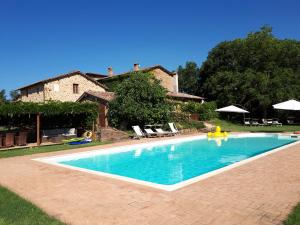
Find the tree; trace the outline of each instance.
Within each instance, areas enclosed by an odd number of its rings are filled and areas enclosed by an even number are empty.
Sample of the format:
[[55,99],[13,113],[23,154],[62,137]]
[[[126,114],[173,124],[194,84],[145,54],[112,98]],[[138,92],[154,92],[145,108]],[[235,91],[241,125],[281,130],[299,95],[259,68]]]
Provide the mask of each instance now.
[[190,94],[196,94],[198,89],[199,83],[199,68],[198,68],[196,63],[194,62],[186,62],[186,63],[185,67],[179,66],[177,71],[178,73],[179,91],[182,92]]
[[170,107],[166,100],[166,96],[167,90],[160,85],[160,81],[155,78],[151,73],[147,73],[137,72],[138,73],[133,73],[125,80],[120,83],[117,87],[115,91],[116,97],[113,101],[109,103],[109,117],[110,123],[114,126],[118,127],[123,126],[140,125],[160,123],[166,122],[168,120],[170,112]]
[[4,89],[3,88],[0,92],[0,104],[2,104],[6,102],[7,102],[6,95],[6,93]]
[[17,99],[21,96],[20,95],[19,91],[15,90],[11,90],[13,91],[10,91],[10,97],[12,101],[14,101],[19,100]]
[[222,42],[212,49],[207,59],[200,68],[199,92],[208,99],[217,101],[219,106],[223,106],[236,103],[243,105],[257,116],[262,116],[266,117],[268,113],[272,112],[272,104],[287,100],[293,98],[299,98],[300,88],[300,42],[295,40],[280,40],[273,36],[271,27],[263,26],[259,32],[251,33],[245,38]]

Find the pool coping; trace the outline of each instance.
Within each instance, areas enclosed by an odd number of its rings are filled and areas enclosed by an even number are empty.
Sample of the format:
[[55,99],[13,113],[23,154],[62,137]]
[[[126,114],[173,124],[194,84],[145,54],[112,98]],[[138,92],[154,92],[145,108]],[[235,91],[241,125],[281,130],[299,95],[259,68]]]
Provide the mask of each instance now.
[[[189,179],[172,185],[164,185],[136,179],[119,175],[113,174],[81,168],[75,166],[71,166],[62,164],[55,160],[62,158],[81,158],[85,156],[108,154],[114,154],[127,151],[132,151],[132,148],[139,148],[152,147],[158,145],[162,145],[161,140],[156,140],[152,142],[141,143],[135,144],[127,144],[123,146],[116,147],[112,147],[105,149],[101,149],[86,151],[85,152],[71,153],[55,156],[35,158],[30,160],[32,160],[51,165],[79,171],[100,176],[119,180],[127,182],[150,187],[169,192],[177,190],[192,184],[216,175],[240,166],[248,163],[255,160],[277,152],[293,146],[299,144],[300,140],[296,140],[295,142],[287,144],[257,155],[226,166]],[[207,138],[207,136],[203,134],[195,136],[189,137],[179,137],[175,139],[170,139],[164,140],[164,144],[172,144],[177,142],[188,141]],[[273,135],[286,136],[291,136],[286,134],[270,133],[241,133],[239,134],[233,134],[232,137],[247,137],[251,136],[253,137],[258,136],[260,137]]]

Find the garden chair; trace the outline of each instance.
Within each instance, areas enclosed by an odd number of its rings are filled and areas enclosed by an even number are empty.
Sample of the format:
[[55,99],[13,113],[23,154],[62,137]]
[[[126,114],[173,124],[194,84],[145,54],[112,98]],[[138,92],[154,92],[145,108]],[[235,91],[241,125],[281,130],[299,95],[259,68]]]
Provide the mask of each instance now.
[[150,128],[146,128],[144,129],[146,133],[147,138],[148,137],[152,137],[163,136],[157,132],[155,132]]
[[269,125],[273,125],[273,119],[267,119],[268,126]]
[[179,134],[179,132],[174,123],[168,123],[169,126],[171,131],[174,135],[177,134]]
[[262,121],[263,125],[268,126],[269,124],[266,119],[263,118]]
[[244,122],[244,126],[251,126],[250,119],[245,119]]
[[156,130],[155,128],[156,132],[162,135],[169,136],[174,136],[174,133],[166,131],[165,131],[161,128],[156,128]]
[[15,133],[6,133],[5,138],[5,142],[4,146],[7,147],[13,147],[14,145]]
[[263,126],[264,124],[259,123],[258,120],[259,119],[253,119],[251,123],[251,125],[256,126]]
[[24,146],[27,145],[27,138],[28,132],[24,131],[20,131],[18,136],[16,136],[16,144],[20,146]]
[[4,147],[3,146],[3,134],[0,134],[0,148]]
[[273,119],[272,124],[273,125],[278,126],[282,126],[282,123],[279,122],[278,119]]
[[140,127],[137,125],[136,126],[132,126],[133,130],[134,130],[135,134],[134,138],[141,139],[139,138],[145,137],[145,135],[142,131]]

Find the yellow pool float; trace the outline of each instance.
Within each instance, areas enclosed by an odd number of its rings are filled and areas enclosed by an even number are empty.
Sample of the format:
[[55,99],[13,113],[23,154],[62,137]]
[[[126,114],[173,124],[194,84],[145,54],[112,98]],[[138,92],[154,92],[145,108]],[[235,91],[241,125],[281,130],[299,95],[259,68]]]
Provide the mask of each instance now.
[[217,125],[216,130],[215,132],[208,132],[207,136],[210,138],[226,137],[228,136],[228,133],[226,132],[221,132],[221,128],[222,127],[218,126]]

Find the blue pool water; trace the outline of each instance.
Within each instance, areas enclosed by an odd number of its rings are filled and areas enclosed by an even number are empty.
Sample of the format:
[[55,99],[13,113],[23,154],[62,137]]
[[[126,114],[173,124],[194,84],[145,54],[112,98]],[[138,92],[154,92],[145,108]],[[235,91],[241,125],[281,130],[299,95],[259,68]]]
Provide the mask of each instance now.
[[230,138],[226,141],[222,140],[221,145],[214,140],[200,139],[187,141],[183,141],[179,143],[169,144],[137,149],[133,149],[129,151],[97,155],[88,157],[58,162],[61,164],[122,176],[164,185],[172,185],[189,179],[209,172],[218,169],[276,148],[294,142],[290,139],[281,139],[274,135],[260,137],[248,137]]

